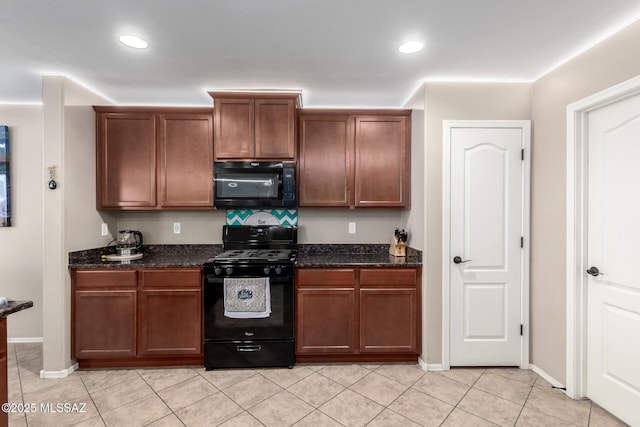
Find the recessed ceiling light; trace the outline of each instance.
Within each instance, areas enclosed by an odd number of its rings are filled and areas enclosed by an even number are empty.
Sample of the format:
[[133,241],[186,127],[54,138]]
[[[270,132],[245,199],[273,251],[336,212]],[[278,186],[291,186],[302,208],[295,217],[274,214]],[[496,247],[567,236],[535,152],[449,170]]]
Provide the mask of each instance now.
[[148,47],[148,43],[144,40],[139,37],[132,35],[122,35],[118,38],[120,42],[129,47],[137,49],[144,49]]
[[401,53],[414,53],[420,51],[423,47],[423,43],[422,43],[418,41],[407,41],[399,46],[398,49]]

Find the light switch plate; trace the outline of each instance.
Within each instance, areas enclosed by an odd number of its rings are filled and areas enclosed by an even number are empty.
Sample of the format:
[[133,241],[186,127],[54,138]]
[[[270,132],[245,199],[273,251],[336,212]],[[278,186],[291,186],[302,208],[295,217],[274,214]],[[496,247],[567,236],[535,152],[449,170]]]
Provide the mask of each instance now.
[[180,234],[181,232],[181,224],[178,222],[174,222],[173,225],[173,233],[176,234]]
[[102,223],[101,226],[101,236],[108,236],[109,234],[108,224],[106,223]]
[[349,230],[349,234],[356,234],[356,223],[354,222],[349,222],[348,228]]

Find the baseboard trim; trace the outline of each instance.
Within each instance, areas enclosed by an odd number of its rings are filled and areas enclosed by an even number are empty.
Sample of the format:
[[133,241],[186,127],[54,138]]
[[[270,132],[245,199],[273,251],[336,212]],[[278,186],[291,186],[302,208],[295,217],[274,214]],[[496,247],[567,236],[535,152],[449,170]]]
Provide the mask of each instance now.
[[446,370],[442,364],[428,364],[428,371],[444,371]]
[[428,364],[421,358],[423,357],[419,357],[418,360],[418,364],[421,369],[425,371],[428,371]]
[[40,379],[60,379],[68,377],[71,373],[78,369],[78,363],[74,363],[71,367],[60,371],[48,371],[40,370]]
[[430,371],[445,371],[444,366],[441,364],[429,364],[420,357],[418,359],[418,364],[422,370],[429,372]]
[[530,364],[529,367],[531,370],[548,382],[554,387],[563,389],[565,386],[541,369],[533,364]]
[[43,343],[43,338],[41,337],[9,337],[7,341],[9,343]]

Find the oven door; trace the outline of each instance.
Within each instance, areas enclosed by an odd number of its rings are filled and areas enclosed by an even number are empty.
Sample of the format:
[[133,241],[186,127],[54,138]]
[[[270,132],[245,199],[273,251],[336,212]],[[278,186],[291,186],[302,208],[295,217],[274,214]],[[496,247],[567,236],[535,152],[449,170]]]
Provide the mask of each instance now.
[[224,279],[205,274],[204,291],[204,335],[205,341],[239,341],[273,339],[294,339],[294,282],[292,276],[278,277],[270,277],[271,314],[267,317],[261,318],[232,318],[225,316],[224,289]]

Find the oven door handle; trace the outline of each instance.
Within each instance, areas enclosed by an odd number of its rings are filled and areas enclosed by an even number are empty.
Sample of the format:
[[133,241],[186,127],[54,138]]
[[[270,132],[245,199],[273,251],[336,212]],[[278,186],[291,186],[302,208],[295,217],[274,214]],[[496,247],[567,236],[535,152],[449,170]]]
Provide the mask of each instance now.
[[239,352],[257,352],[261,351],[261,345],[237,345],[235,349]]

